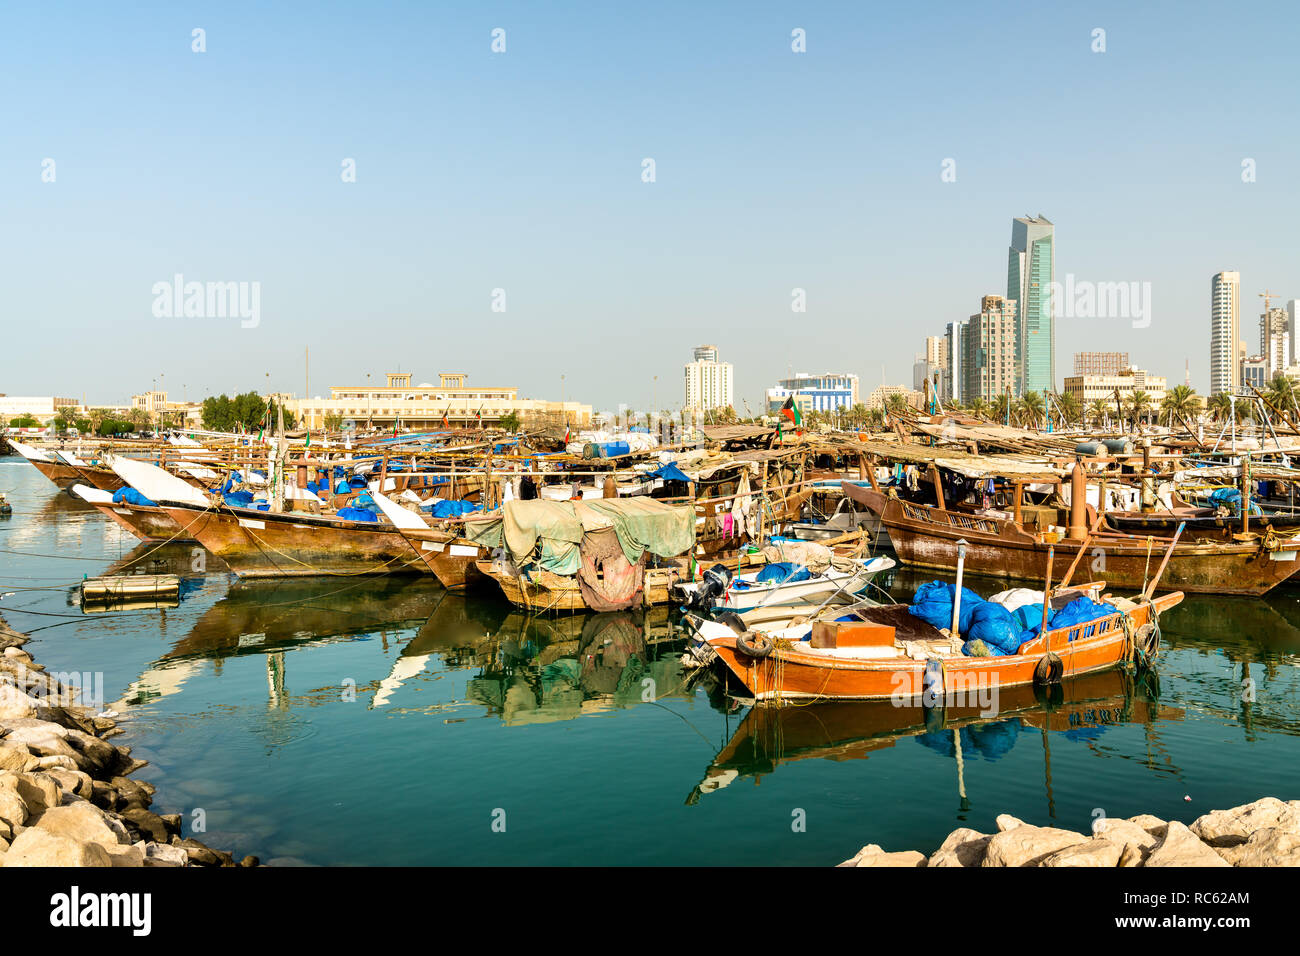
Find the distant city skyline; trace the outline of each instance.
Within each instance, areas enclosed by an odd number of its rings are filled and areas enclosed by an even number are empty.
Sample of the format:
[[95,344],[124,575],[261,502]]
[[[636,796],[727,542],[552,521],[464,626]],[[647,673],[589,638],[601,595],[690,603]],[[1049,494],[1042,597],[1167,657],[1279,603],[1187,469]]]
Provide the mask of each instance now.
[[[1286,35],[1300,20],[1291,4],[1255,3],[1226,17],[1209,4],[1138,8],[1116,2],[1029,11],[1008,19],[965,4],[879,10],[839,1],[809,9],[725,3],[706,8],[669,0],[650,9],[443,6],[361,18],[334,7],[313,10],[309,43],[293,43],[300,12],[241,4],[183,15],[164,5],[114,9],[74,2],[59,19],[34,6],[9,9],[0,43],[0,80],[24,95],[12,100],[0,170],[5,187],[4,329],[14,360],[0,374],[0,392],[122,403],[163,377],[173,397],[253,390],[305,393],[303,351],[310,346],[312,395],[389,370],[455,368],[537,399],[578,398],[601,409],[680,405],[670,388],[694,344],[713,341],[735,368],[734,399],[741,413],[792,368],[859,374],[864,395],[881,383],[910,384],[915,353],[986,294],[1007,292],[1007,218],[1042,213],[1063,233],[1054,272],[1097,283],[1149,281],[1154,304],[1149,328],[1116,319],[1056,318],[1053,388],[1074,351],[1125,350],[1139,366],[1178,377],[1187,358],[1196,390],[1210,391],[1205,278],[1235,268],[1248,301],[1270,288],[1286,303],[1300,295],[1293,228],[1300,206],[1291,173],[1300,137],[1286,122],[1293,94],[1258,53],[1259,36]],[[258,317],[155,315],[185,290],[166,287],[177,274],[206,288],[233,283]],[[1033,120],[1033,135],[989,136],[1008,117]],[[1023,80],[1026,53],[1051,68],[1029,86]],[[191,51],[190,29],[206,28],[206,52]],[[507,51],[491,51],[492,29],[506,30]],[[806,34],[806,53],[791,49],[792,30]],[[997,52],[971,71],[971,50]]]

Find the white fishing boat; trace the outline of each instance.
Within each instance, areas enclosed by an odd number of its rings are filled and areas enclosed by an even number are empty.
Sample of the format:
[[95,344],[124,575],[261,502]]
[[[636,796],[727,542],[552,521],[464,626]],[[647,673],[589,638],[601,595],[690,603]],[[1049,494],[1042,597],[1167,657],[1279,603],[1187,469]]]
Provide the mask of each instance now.
[[857,511],[849,498],[841,497],[834,512],[823,520],[802,520],[790,524],[790,532],[793,537],[800,540],[820,540],[840,536],[858,529],[863,523],[872,522],[878,525],[878,518],[868,511]]
[[[744,612],[771,605],[787,606],[820,605],[836,594],[854,596],[866,590],[876,575],[895,566],[895,561],[889,557],[880,556],[868,559],[839,559],[823,571],[813,571],[801,565],[790,565],[788,570],[781,565],[773,565],[761,570],[730,577],[721,593],[707,594],[709,608],[718,611]],[[677,587],[686,602],[698,606],[706,595],[699,582],[687,582]],[[775,576],[772,572],[774,568],[782,568]]]

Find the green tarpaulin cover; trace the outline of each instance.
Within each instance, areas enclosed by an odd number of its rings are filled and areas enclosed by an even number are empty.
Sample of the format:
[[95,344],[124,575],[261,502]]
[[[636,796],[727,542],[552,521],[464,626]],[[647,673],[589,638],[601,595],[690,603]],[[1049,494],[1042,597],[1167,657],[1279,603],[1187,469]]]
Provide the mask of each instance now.
[[638,563],[646,551],[661,557],[674,557],[690,551],[695,543],[695,514],[692,505],[668,505],[650,498],[631,497],[568,502],[541,499],[508,501],[500,511],[465,521],[465,533],[468,538],[489,548],[504,547],[517,563],[532,556],[539,539],[543,542],[543,567],[558,574],[575,574],[580,564],[578,548],[584,533],[613,527],[625,556],[630,563]]

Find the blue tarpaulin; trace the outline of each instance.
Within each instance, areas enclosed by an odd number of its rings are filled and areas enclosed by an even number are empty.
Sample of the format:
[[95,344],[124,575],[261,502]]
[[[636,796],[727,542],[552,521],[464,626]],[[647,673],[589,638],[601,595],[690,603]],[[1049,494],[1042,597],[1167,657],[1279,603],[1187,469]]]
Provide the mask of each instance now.
[[673,463],[667,463],[655,471],[644,474],[644,479],[658,479],[666,481],[676,481],[689,483],[692,479],[684,473]]
[[142,506],[156,506],[156,502],[153,501],[134,488],[128,486],[117,490],[113,495],[112,499],[114,503],[125,503]]

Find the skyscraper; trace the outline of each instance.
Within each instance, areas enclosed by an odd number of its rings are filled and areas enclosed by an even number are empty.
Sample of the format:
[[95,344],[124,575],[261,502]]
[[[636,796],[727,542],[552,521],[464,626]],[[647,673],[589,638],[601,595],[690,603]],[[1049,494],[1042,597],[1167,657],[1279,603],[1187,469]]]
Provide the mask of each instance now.
[[968,318],[963,337],[961,401],[968,405],[979,399],[992,402],[1008,388],[1014,388],[1017,323],[1014,304],[998,295],[987,295],[981,298],[981,312]]
[[1014,303],[1017,326],[1015,388],[1020,395],[1028,391],[1055,391],[1055,339],[1051,285],[1054,281],[1054,225],[1041,216],[1014,219],[1008,259],[1007,299]]
[[694,349],[694,360],[685,365],[685,409],[703,411],[732,406],[733,369],[731,363],[719,362],[716,345],[704,345]]
[[1240,277],[1238,271],[1224,271],[1213,275],[1211,287],[1210,393],[1212,395],[1224,392],[1235,393],[1240,385],[1240,367],[1238,361],[1239,335],[1239,299]]
[[1287,310],[1279,307],[1269,307],[1260,317],[1261,355],[1265,358],[1266,372],[1270,379],[1275,375],[1283,373],[1292,362],[1293,341],[1290,336]]

